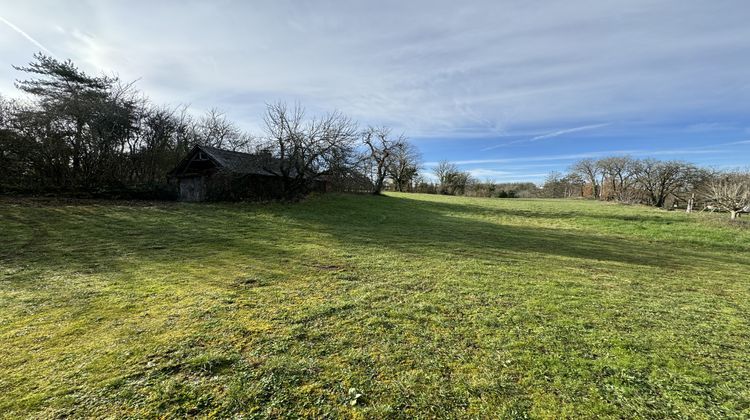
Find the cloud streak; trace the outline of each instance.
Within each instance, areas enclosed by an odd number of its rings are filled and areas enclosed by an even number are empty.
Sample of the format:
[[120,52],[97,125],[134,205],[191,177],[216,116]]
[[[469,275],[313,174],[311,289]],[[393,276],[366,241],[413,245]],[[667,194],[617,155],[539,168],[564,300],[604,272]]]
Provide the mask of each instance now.
[[[705,146],[656,150],[638,149],[596,151],[581,153],[546,155],[538,155],[509,158],[458,160],[452,160],[450,163],[469,168],[467,171],[477,178],[489,178],[499,182],[509,179],[539,182],[549,173],[531,173],[521,170],[537,167],[545,167],[554,170],[564,171],[572,161],[589,158],[594,159],[609,156],[625,155],[639,157],[656,157],[665,156],[669,158],[676,156],[732,156],[741,151],[734,148],[729,148],[725,146],[735,146],[750,145],[750,140],[726,142]],[[439,162],[427,162],[423,164],[428,171]],[[741,163],[722,164],[721,167],[741,167]],[[501,169],[486,166],[501,165]],[[528,162],[546,162],[542,163],[523,164]]]
[[549,133],[531,138],[528,142],[532,142],[545,139],[557,137],[568,134],[577,132],[586,131],[608,126],[611,124],[609,123],[602,123],[600,124],[596,124],[588,125],[567,129],[560,130]]
[[[716,148],[718,146],[750,144],[750,140],[738,142],[723,143],[713,146],[708,146],[692,148],[654,150],[632,149],[618,150],[598,151],[568,154],[548,155],[540,155],[510,158],[484,159],[462,160],[453,160],[449,162],[459,165],[491,164],[506,163],[529,162],[562,161],[570,161],[578,159],[597,158],[607,156],[620,155],[643,156],[686,155],[701,155],[706,154],[729,153],[733,151],[729,149]],[[439,162],[424,162],[424,166],[436,166]]]
[[23,30],[6,19],[0,16],[0,22],[2,22],[7,26],[19,34],[34,45],[39,48],[43,51],[49,54],[54,56],[53,52],[38,41]]
[[566,129],[559,130],[530,138],[517,140],[481,149],[481,151],[487,151],[516,144],[533,142],[541,140],[562,136],[567,134],[596,129],[609,126],[612,123],[602,123],[598,124],[587,125]]

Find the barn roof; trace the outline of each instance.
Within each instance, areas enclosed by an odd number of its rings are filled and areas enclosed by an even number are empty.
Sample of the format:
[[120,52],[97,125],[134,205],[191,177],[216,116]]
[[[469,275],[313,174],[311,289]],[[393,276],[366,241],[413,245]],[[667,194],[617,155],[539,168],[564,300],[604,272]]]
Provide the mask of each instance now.
[[198,147],[212,158],[223,169],[232,172],[240,174],[268,175],[273,176],[279,169],[280,165],[280,161],[267,154],[253,154],[231,151],[208,146],[203,146],[199,145]]
[[280,165],[280,161],[268,154],[253,154],[226,150],[203,145],[196,145],[178,165],[173,170],[169,172],[168,176],[178,176],[190,172],[190,167],[194,157],[199,152],[203,152],[214,164],[218,169],[238,174],[249,174],[256,175],[275,176],[279,171]]

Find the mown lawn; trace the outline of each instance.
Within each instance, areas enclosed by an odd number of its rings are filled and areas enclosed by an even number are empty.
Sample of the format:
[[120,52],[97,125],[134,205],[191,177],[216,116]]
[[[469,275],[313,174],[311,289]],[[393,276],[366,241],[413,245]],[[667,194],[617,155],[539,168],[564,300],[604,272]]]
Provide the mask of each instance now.
[[298,204],[141,204],[0,199],[0,416],[213,416],[282,417],[617,417],[749,418],[750,412],[750,228],[726,223],[721,217],[581,201],[476,199],[390,193],[384,197],[333,195],[315,197]]

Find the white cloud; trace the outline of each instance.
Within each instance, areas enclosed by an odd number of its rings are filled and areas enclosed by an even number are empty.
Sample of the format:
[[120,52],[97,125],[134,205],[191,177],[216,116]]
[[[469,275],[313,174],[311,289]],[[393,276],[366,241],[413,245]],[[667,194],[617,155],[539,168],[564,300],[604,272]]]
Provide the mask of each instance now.
[[[337,108],[364,124],[388,124],[414,139],[430,162],[448,157],[476,172],[478,177],[527,177],[549,169],[561,170],[575,159],[629,153],[635,156],[694,157],[722,163],[721,159],[747,159],[746,141],[727,142],[748,137],[747,105],[750,101],[750,24],[750,9],[744,0],[705,2],[626,0],[599,2],[587,0],[520,2],[487,0],[465,3],[441,0],[362,2],[335,0],[311,3],[288,0],[245,2],[157,2],[146,0],[123,2],[66,2],[39,0],[32,2],[4,2],[0,30],[0,94],[17,94],[12,81],[20,76],[9,64],[25,65],[37,49],[52,50],[61,58],[70,58],[90,73],[117,71],[124,80],[140,79],[137,85],[158,104],[189,104],[196,113],[217,106],[246,129],[259,132],[264,103],[275,100],[300,101],[312,113]],[[508,145],[513,154],[482,153]],[[661,126],[673,128],[656,133],[651,129]],[[711,147],[688,147],[711,142]]]
[[[531,127],[575,127],[538,135],[534,141],[574,132],[582,121],[625,121],[645,117],[657,121],[707,110],[740,114],[750,99],[745,68],[749,67],[750,10],[743,1],[701,2],[626,0],[606,2],[575,1],[531,3],[490,1],[467,4],[440,1],[365,3],[337,1],[311,4],[283,0],[247,3],[167,2],[96,2],[76,4],[53,2],[15,2],[4,7],[4,15],[26,30],[63,58],[71,58],[90,71],[115,70],[126,80],[141,79],[138,85],[158,102],[190,103],[201,109],[217,106],[226,110],[229,116],[252,126],[258,124],[264,102],[278,99],[299,100],[313,110],[338,108],[363,122],[390,124],[414,137],[486,138]],[[32,51],[21,43],[0,40],[0,55],[18,65],[28,61]],[[1,78],[12,80],[14,73],[0,68]],[[4,83],[0,90],[12,91],[12,84]]]

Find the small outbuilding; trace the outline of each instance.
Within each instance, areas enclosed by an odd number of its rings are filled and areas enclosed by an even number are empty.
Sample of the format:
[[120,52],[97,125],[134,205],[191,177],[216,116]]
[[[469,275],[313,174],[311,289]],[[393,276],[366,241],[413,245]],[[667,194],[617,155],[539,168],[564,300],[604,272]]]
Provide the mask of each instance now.
[[[177,184],[179,201],[193,201],[191,202],[226,200],[232,201],[247,200],[262,200],[282,197],[283,180],[277,175],[282,162],[268,153],[253,154],[231,151],[203,145],[195,145],[184,159],[168,174],[168,178]],[[325,181],[315,181],[314,189],[325,191]]]

